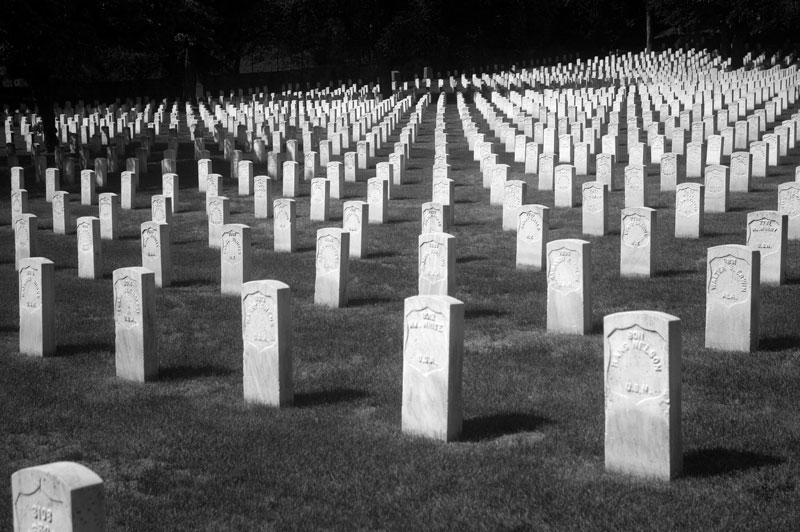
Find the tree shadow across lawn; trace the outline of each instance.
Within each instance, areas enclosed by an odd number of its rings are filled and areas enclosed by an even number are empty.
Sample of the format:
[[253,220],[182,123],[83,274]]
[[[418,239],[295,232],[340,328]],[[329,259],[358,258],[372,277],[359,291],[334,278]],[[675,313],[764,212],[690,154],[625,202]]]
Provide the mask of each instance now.
[[467,306],[464,311],[465,319],[475,319],[485,317],[500,317],[508,313],[504,311],[499,309],[486,307],[472,306]]
[[294,406],[299,408],[321,406],[338,403],[347,402],[352,402],[369,396],[365,391],[361,390],[345,388],[337,388],[329,390],[324,390],[294,394]]
[[367,297],[353,298],[348,300],[347,307],[362,307],[380,305],[380,304],[389,303],[393,301],[391,298],[378,296],[371,297]]
[[211,280],[205,279],[182,279],[178,280],[172,280],[170,287],[181,288],[195,288],[207,286],[212,286],[216,282]]
[[81,344],[72,344],[56,345],[56,357],[68,357],[95,352],[104,352],[113,353],[115,349],[113,341],[109,342],[92,342]]
[[800,337],[795,335],[785,335],[781,336],[766,338],[762,338],[759,340],[758,349],[760,351],[767,351],[774,352],[794,349],[800,346]]
[[192,366],[181,365],[170,367],[159,367],[158,380],[163,381],[168,381],[187,380],[205,377],[223,377],[231,375],[233,371],[232,369],[216,365],[210,365]]
[[694,450],[684,455],[684,475],[690,477],[705,477],[721,475],[745,470],[777,465],[784,463],[783,459],[773,456],[752,452],[721,448],[715,448]]
[[534,414],[518,412],[505,412],[463,420],[461,441],[480,442],[511,434],[536,431],[544,425],[553,423],[551,419]]

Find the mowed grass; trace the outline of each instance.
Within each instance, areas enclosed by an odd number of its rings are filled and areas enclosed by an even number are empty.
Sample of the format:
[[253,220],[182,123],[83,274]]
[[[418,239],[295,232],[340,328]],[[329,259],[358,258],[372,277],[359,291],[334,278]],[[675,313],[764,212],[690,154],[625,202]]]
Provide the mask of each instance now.
[[[8,185],[0,193],[0,353],[0,502],[0,530],[12,529],[10,474],[24,467],[62,460],[80,461],[105,480],[108,531],[343,530],[794,530],[800,520],[800,361],[800,244],[789,243],[787,285],[762,288],[761,348],[750,355],[704,349],[706,248],[717,244],[744,243],[746,212],[777,207],[777,184],[792,180],[800,152],[795,150],[748,194],[733,194],[731,212],[706,216],[706,236],[697,241],[673,239],[674,195],[657,192],[659,253],[657,277],[645,280],[619,279],[619,215],[624,193],[611,193],[609,236],[593,238],[593,334],[581,337],[546,333],[546,274],[515,269],[515,237],[501,230],[501,209],[490,205],[451,98],[446,113],[452,177],[456,180],[456,297],[465,303],[464,422],[462,440],[446,445],[404,435],[400,431],[403,299],[417,293],[417,238],[420,227],[420,204],[430,199],[435,105],[428,108],[407,170],[414,183],[393,188],[389,224],[369,227],[368,258],[350,262],[350,304],[344,310],[313,306],[315,229],[341,225],[341,202],[334,201],[330,223],[310,223],[307,191],[298,201],[298,252],[290,255],[272,252],[272,220],[255,220],[251,198],[238,197],[234,181],[225,181],[233,220],[253,228],[254,278],[278,279],[292,286],[295,407],[279,409],[246,405],[242,399],[242,351],[240,300],[219,294],[219,253],[208,248],[203,196],[196,191],[196,166],[187,142],[179,148],[182,206],[174,221],[173,286],[157,291],[160,380],[142,385],[115,378],[111,273],[114,268],[140,265],[139,224],[149,218],[149,197],[160,190],[157,161],[167,142],[161,138],[133,212],[123,212],[121,239],[103,243],[106,276],[97,282],[77,279],[76,237],[52,235],[50,208],[39,189],[31,190],[30,210],[39,216],[40,253],[56,262],[58,357],[42,360],[18,355],[18,317]],[[660,310],[682,318],[684,475],[672,483],[647,482],[603,472],[602,316],[633,309]],[[582,238],[580,209],[552,209],[550,239]],[[528,202],[553,206],[553,194],[535,190],[536,176],[526,176],[508,153],[499,159],[512,165],[512,177],[529,180]],[[364,181],[346,186],[347,199],[366,198]],[[214,151],[215,170],[229,177],[229,165]],[[81,207],[72,199],[75,215],[97,215],[97,207]],[[651,165],[648,178],[658,191],[658,169]],[[473,106],[469,106],[484,133],[491,133]]]

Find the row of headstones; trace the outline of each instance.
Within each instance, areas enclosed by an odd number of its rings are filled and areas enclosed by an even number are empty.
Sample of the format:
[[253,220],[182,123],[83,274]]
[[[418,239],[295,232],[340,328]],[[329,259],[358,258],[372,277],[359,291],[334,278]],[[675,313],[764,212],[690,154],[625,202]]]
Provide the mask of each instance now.
[[[634,311],[606,316],[604,320],[605,466],[608,471],[664,480],[678,476],[682,472],[681,383],[681,324],[678,318],[660,312]],[[414,296],[406,299],[404,307],[403,368],[401,426],[404,433],[444,441],[458,440],[463,423],[463,398],[464,306],[459,300],[445,296]],[[85,532],[98,532],[105,529],[105,504],[102,478],[84,466],[68,461],[20,469],[11,476],[14,523],[14,531],[41,530]],[[291,355],[290,291],[288,286],[277,281],[253,281],[242,293],[242,311],[244,354],[244,387],[246,400],[281,405],[291,404],[293,397]],[[137,290],[136,283],[152,274],[126,269],[114,278],[120,291],[114,307],[128,320],[117,326],[133,332],[136,309],[146,313],[147,302],[141,299],[147,292]],[[129,341],[139,342],[141,338],[128,335]]]
[[[317,280],[315,292],[315,303],[336,307],[347,305],[348,257],[362,257],[369,204],[359,201],[345,202],[343,221],[344,226],[355,230],[352,246],[349,232],[333,228],[321,229],[318,235]],[[241,224],[227,224],[225,197],[209,197],[209,246],[221,248],[221,288],[223,293],[239,293],[243,283],[248,281],[252,270],[250,228]],[[169,224],[173,210],[171,196],[161,195],[153,197],[153,217],[158,219],[141,225],[142,266],[152,268],[155,286],[169,286],[171,277],[170,240]],[[101,218],[83,217],[77,221],[78,238],[79,277],[98,278],[102,275],[102,256],[100,244]],[[53,311],[42,313],[47,319],[37,320],[35,326],[26,321],[26,329],[20,328],[20,350],[43,356],[55,353]],[[293,199],[276,200],[275,251],[294,251]],[[36,216],[26,213],[15,221],[16,262],[18,270],[29,255],[36,253]],[[20,310],[38,308],[34,305],[24,304],[21,294]],[[386,181],[380,181],[383,192],[383,205],[386,199]],[[214,205],[221,205],[221,213],[214,209]],[[424,108],[424,100],[418,109],[420,113]],[[35,259],[51,264],[47,259]],[[25,290],[30,297],[31,291]]]
[[[766,71],[759,69],[746,70],[742,68],[734,71],[724,72],[724,65],[704,52],[704,57],[694,60],[685,56],[673,60],[653,62],[646,68],[642,68],[624,59],[620,67],[587,69],[584,64],[572,64],[562,67],[496,73],[491,75],[486,73],[481,77],[473,76],[472,82],[476,87],[505,88],[528,86],[585,86],[590,82],[600,80],[615,86],[614,81],[623,86],[639,82],[645,82],[658,87],[673,86],[688,90],[714,82],[723,81],[756,80],[783,70],[778,66]],[[786,61],[787,70],[791,71],[795,67]]]
[[[559,127],[558,138],[554,127],[542,128],[542,122],[536,122],[534,131],[517,134],[513,128],[499,119],[493,111],[487,109],[487,101],[477,98],[480,109],[505,145],[505,152],[514,153],[515,162],[525,162],[527,172],[536,173],[541,147],[547,158],[568,163],[575,161],[580,176],[588,172],[588,155],[600,153],[615,155],[618,159],[627,157],[632,163],[645,164],[650,160],[657,163],[665,152],[666,139],[673,137],[671,152],[687,156],[688,174],[693,175],[701,171],[698,164],[720,164],[723,156],[732,156],[732,149],[747,149],[749,139],[754,157],[755,175],[766,176],[767,166],[779,165],[779,157],[784,155],[795,144],[796,116],[775,127],[775,133],[765,134],[762,141],[758,140],[770,118],[763,113],[749,122],[737,122],[734,139],[734,128],[724,128],[724,135],[706,135],[703,122],[692,123],[692,142],[685,144],[682,132],[689,127],[688,120],[686,125],[668,127],[666,136],[658,134],[659,123],[653,123],[648,129],[647,144],[639,143],[639,127],[629,128],[628,142],[622,151],[617,144],[616,137],[618,122],[608,123],[608,134],[602,136],[602,148],[597,143],[601,133],[601,117],[595,117],[596,127],[583,129],[583,123],[579,121],[572,124],[572,133],[566,133],[567,126]],[[482,138],[471,139],[471,143],[483,142]],[[480,156],[492,154],[490,148]],[[531,132],[533,136],[533,143],[529,142]],[[703,150],[706,139],[708,150]]]
[[[677,317],[654,311],[632,311],[606,316],[604,320],[604,371],[605,413],[604,459],[606,470],[650,479],[669,480],[681,474],[683,457],[681,414],[682,408],[681,323]],[[454,441],[460,437],[463,423],[464,304],[448,296],[414,296],[406,299],[404,309],[403,366],[401,429],[407,434],[443,441]],[[90,532],[104,530],[105,510],[102,479],[86,467],[75,463],[60,462],[27,468],[14,473],[11,478],[15,531],[39,529]],[[241,293],[244,353],[244,387],[246,400],[284,406],[291,404],[293,397],[291,356],[290,289],[285,284],[275,281],[254,281]],[[117,299],[115,306],[134,309],[138,303],[134,277],[118,277],[125,303]]]
[[[123,154],[128,143],[135,135],[141,135],[142,146],[148,148],[147,153],[149,157],[149,145],[155,143],[155,136],[160,133],[160,124],[163,119],[165,105],[163,102],[154,116],[155,122],[149,124],[148,128],[142,128],[142,121],[149,119],[149,108],[139,115],[134,122],[128,123],[128,115],[121,115],[116,120],[116,127],[124,133],[116,134],[116,145],[107,147],[108,157],[95,159],[95,170],[99,179],[108,172],[116,172],[119,165],[118,157]],[[71,151],[81,153],[81,167],[87,169],[91,157],[87,146],[90,145],[92,153],[98,153],[102,147],[108,145],[108,139],[113,137],[115,121],[111,112],[101,119],[98,114],[83,119],[80,143],[76,136],[76,125],[78,118],[67,119],[63,112],[57,124],[65,144],[69,142],[68,135],[72,135]],[[65,178],[68,184],[74,183],[75,167],[75,159],[59,157],[61,150],[56,151],[56,166],[66,171]],[[170,118],[170,149],[174,152],[177,148],[178,117],[174,110]],[[37,180],[43,179],[39,167],[45,168],[47,160],[39,161],[45,157],[39,155],[36,166],[37,172]],[[200,151],[195,150],[198,157],[208,154],[203,149],[203,139],[199,138]],[[13,137],[13,131],[7,118],[6,125],[6,135]],[[382,109],[394,101],[395,97],[381,103]],[[137,157],[142,158],[137,150]],[[166,159],[175,159],[171,156]]]
[[[591,264],[589,243],[581,240],[561,240],[548,243],[549,219],[549,208],[539,205],[525,205],[526,182],[501,179],[503,186],[504,230],[517,230],[517,267],[541,270],[546,251],[548,283],[548,329],[563,332],[586,334],[591,324]],[[655,271],[655,260],[657,256],[656,233],[656,211],[645,207],[634,207],[622,209],[620,249],[620,274],[624,277],[652,276]],[[748,214],[747,227],[747,247],[758,253],[759,267],[758,282],[781,284],[785,278],[788,225],[787,215],[772,211],[760,211]],[[676,236],[697,238],[702,232],[703,186],[689,183],[680,185],[676,195]],[[591,182],[584,184],[583,225],[585,233],[604,235],[606,225],[607,189],[604,183]],[[753,344],[752,329],[742,329],[744,339],[728,340],[740,350],[750,350]],[[708,347],[716,347],[717,328],[707,330]],[[572,190],[573,171],[567,172],[568,190]],[[748,314],[748,323],[758,319],[758,312]],[[707,293],[709,304],[714,298],[714,294],[711,290]],[[499,195],[498,188],[493,188],[492,197]],[[707,320],[707,325],[711,328],[715,320]]]
[[[689,88],[679,78],[668,83],[631,85],[618,87],[614,86],[539,90],[525,89],[523,93],[518,86],[504,84],[509,96],[496,95],[491,98],[506,114],[526,118],[536,118],[552,127],[556,127],[555,117],[562,119],[569,117],[573,121],[583,110],[590,114],[594,109],[599,116],[614,123],[624,109],[630,117],[640,114],[645,121],[657,110],[662,122],[668,117],[679,118],[682,124],[693,121],[702,121],[706,115],[703,111],[726,111],[718,118],[735,120],[764,103],[765,112],[776,111],[776,106],[785,105],[787,99],[793,97],[788,85],[796,84],[796,68],[755,73],[755,77],[741,72],[733,74],[730,80],[696,84]],[[613,114],[606,115],[607,106],[612,107]]]
[[[705,187],[692,183],[679,183],[678,155],[669,153],[661,155],[660,173],[662,191],[676,191],[676,236],[695,237],[701,236],[703,222],[701,212],[727,212],[731,192],[748,192],[752,186],[752,176],[766,176],[765,152],[753,143],[752,152],[732,152],[730,167],[717,164],[704,165],[707,160],[699,146],[693,151],[691,143],[685,173],[687,177],[705,177]],[[514,208],[524,201],[525,182],[517,181],[508,186],[511,197],[506,205],[503,188],[507,180],[508,165],[493,164],[497,156],[491,155],[483,159],[484,186],[492,190],[491,203],[504,206],[504,227],[514,229]],[[538,189],[543,190],[555,190],[555,206],[571,207],[575,206],[574,176],[578,174],[578,168],[570,165],[553,166],[553,154],[540,154]],[[587,210],[599,220],[604,219],[604,195],[600,190],[600,182],[611,190],[619,189],[619,179],[614,170],[614,156],[599,153],[596,157],[596,172],[599,183],[591,182],[583,185],[584,207],[584,233],[597,234],[591,227],[587,228]],[[624,170],[625,207],[650,206],[649,182],[645,179],[646,167],[640,164],[630,164]],[[800,237],[800,205],[797,200],[798,186],[795,182],[780,184],[778,192],[778,209],[789,216],[789,239]],[[461,98],[460,105],[466,131],[476,131]],[[782,147],[782,152],[796,145],[790,134]],[[491,144],[480,139],[481,151],[491,150]],[[755,166],[753,161],[760,152],[761,165]],[[532,168],[526,162],[526,174]],[[800,116],[795,113],[791,124]],[[604,223],[599,221],[599,227],[605,227]]]
[[[623,94],[627,89],[617,90],[612,113],[606,114],[605,105],[610,105],[611,93],[607,92],[595,93],[590,89],[582,96],[575,98],[571,90],[567,91],[567,97],[560,100],[552,100],[547,104],[548,95],[528,90],[525,97],[514,91],[509,99],[496,93],[492,94],[492,101],[497,104],[506,115],[513,118],[514,122],[524,128],[527,135],[542,143],[542,129],[534,130],[533,118],[538,117],[540,124],[557,130],[558,134],[566,134],[572,125],[584,126],[587,119],[593,119],[592,124],[599,138],[600,123],[618,124]],[[729,102],[730,109],[722,109],[723,103],[721,94],[713,100],[710,96],[706,106],[718,110],[716,123],[713,116],[704,114],[702,101],[694,104],[684,99],[683,103],[692,110],[680,111],[680,102],[673,100],[672,105],[662,104],[659,109],[667,140],[672,140],[672,133],[677,127],[676,121],[680,118],[680,129],[688,131],[693,129],[693,122],[704,123],[705,136],[713,134],[715,125],[722,131],[731,119],[736,120],[763,102],[765,108],[758,111],[770,121],[796,97],[796,76],[790,91],[785,88],[776,97],[766,100],[777,92],[776,86],[769,90],[750,92],[747,97]],[[629,94],[628,117],[631,122],[638,113],[638,108],[632,99],[636,88]],[[652,119],[650,103],[642,114],[645,129],[649,130]],[[695,138],[698,127],[694,127],[692,141],[703,140]],[[617,133],[618,125],[608,132]],[[582,111],[583,105],[588,105],[587,112]],[[593,110],[599,113],[592,118]],[[655,136],[649,133],[648,141]],[[638,128],[638,122],[632,125]],[[602,101],[604,105],[596,106]],[[643,92],[647,94],[646,86]]]
[[[342,149],[349,149],[351,140],[357,144],[359,155],[368,151],[374,157],[375,147],[380,148],[381,142],[386,142],[390,133],[410,106],[410,98],[406,98],[391,108],[394,97],[380,105],[380,112],[376,111],[371,118],[365,119],[364,129],[371,124],[373,118],[380,123],[364,134],[367,143],[360,145],[362,134],[361,122],[356,123],[351,134],[349,130],[329,129],[326,140],[317,140],[310,130],[303,130],[303,151],[305,155],[314,151],[314,145],[318,146],[318,154],[323,166],[331,159],[331,155],[337,156],[341,154]],[[283,140],[281,130],[272,132],[272,153],[283,154],[285,150],[287,160],[298,160],[299,147],[297,139]],[[217,132],[224,140],[221,144],[225,160],[232,160],[232,173],[236,178],[236,164],[241,158],[241,151],[237,152],[234,148],[233,139],[225,137],[225,130],[218,125]],[[269,162],[266,143],[263,138],[251,141],[253,153],[258,162]],[[243,126],[239,126],[242,134],[252,135],[252,130],[248,130]],[[245,140],[244,145],[249,146],[250,142]]]
[[[398,104],[398,94],[378,103],[374,100],[364,102],[338,101],[331,105],[324,101],[309,117],[301,110],[298,114],[296,110],[285,113],[277,109],[266,107],[259,103],[252,103],[237,109],[229,107],[226,111],[218,105],[213,114],[201,105],[199,121],[187,105],[187,121],[191,123],[190,131],[191,139],[195,140],[207,130],[212,131],[215,142],[219,143],[221,150],[226,142],[233,146],[235,142],[244,147],[255,147],[259,142],[262,150],[269,146],[275,151],[283,151],[283,146],[292,135],[295,142],[302,140],[303,151],[311,151],[321,135],[321,130],[327,128],[327,138],[340,144],[357,141],[371,129],[373,133],[379,133],[385,122],[399,121],[399,114],[391,110]],[[412,97],[405,97],[406,102]]]
[[[222,292],[236,292],[243,279],[249,278],[249,227],[238,224],[228,225],[227,197],[207,196],[207,209],[209,224],[209,246],[222,248]],[[152,196],[152,221],[141,225],[142,262],[154,269],[159,287],[169,285],[171,276],[170,244],[171,238],[169,229],[177,193],[177,177],[169,174],[164,176],[165,195]],[[96,279],[102,276],[102,256],[100,238],[116,239],[118,223],[118,206],[116,194],[106,194],[100,200],[100,219],[93,217],[82,217],[77,220],[79,277]],[[346,246],[350,256],[361,257],[363,252],[367,220],[383,224],[386,220],[388,184],[386,177],[370,179],[370,199],[378,218],[369,217],[369,204],[361,201],[345,202],[343,224],[355,233],[352,244]],[[295,249],[294,226],[294,200],[284,198],[275,201],[276,222],[275,227],[275,251],[291,251]],[[16,263],[37,253],[36,218],[33,214],[17,215],[14,222]],[[328,180],[315,178],[312,184],[312,219],[326,220],[329,193]],[[270,199],[271,181],[267,176],[257,176],[264,186],[257,189],[256,213],[268,215],[265,200]],[[54,228],[62,228],[66,234],[70,225],[64,218],[64,200],[68,193],[57,193],[54,205]],[[341,298],[334,305],[346,305],[346,282],[342,282]],[[417,112],[424,110],[425,101],[421,101]],[[212,183],[217,175],[211,173]],[[238,249],[239,257],[232,252]],[[345,266],[343,278],[347,278]],[[66,216],[69,212],[67,199]],[[207,193],[214,190],[213,184]],[[373,192],[377,187],[379,194]]]
[[[668,141],[672,139],[673,134],[678,128],[692,132],[692,123],[703,124],[703,134],[707,136],[733,125],[738,121],[746,121],[749,113],[766,117],[768,122],[772,122],[776,116],[796,98],[797,76],[791,76],[790,81],[783,80],[779,83],[783,87],[779,92],[776,87],[748,93],[747,97],[738,98],[732,93],[726,101],[721,93],[704,99],[705,92],[699,94],[699,102],[694,102],[691,95],[680,98],[668,94],[669,104],[660,93],[656,95],[659,120],[654,120],[654,108],[648,96],[641,96],[642,103],[636,104],[636,88],[599,91],[587,90],[575,94],[568,92],[560,98],[549,101],[542,93],[526,90],[525,97],[513,90],[508,97],[493,93],[491,103],[523,129],[527,135],[539,139],[544,133],[544,128],[554,129],[559,135],[571,132],[576,124],[586,128],[588,123],[599,132],[601,124],[607,124],[608,133],[618,134],[620,123],[649,130],[653,124],[661,123]],[[626,92],[628,105],[623,106]],[[639,92],[647,94],[645,88]],[[628,115],[623,123],[623,115]]]
[[724,62],[718,57],[712,57],[707,51],[685,50],[669,50],[658,53],[649,53],[641,52],[637,54],[630,52],[626,55],[610,54],[602,58],[598,57],[588,61],[577,61],[548,66],[536,69],[523,69],[517,72],[503,72],[485,76],[494,81],[511,80],[519,85],[524,82],[532,85],[537,82],[557,82],[561,84],[580,82],[598,78],[613,81],[622,81],[641,77],[646,74],[653,74],[652,70],[667,71],[675,75],[688,75],[702,68],[724,68],[729,62]]
[[[87,268],[78,268],[82,276],[94,278],[102,274],[102,262],[99,243],[88,236],[93,234],[93,226],[98,224],[98,220],[88,217],[78,221],[79,249],[85,251]],[[397,171],[393,172],[387,163],[378,163],[377,168],[380,180],[389,182],[369,189],[386,188],[385,194],[371,194],[375,204],[372,210],[379,224],[386,221],[386,200],[393,173],[397,175],[396,182],[402,183],[402,163],[411,146],[407,143],[402,145],[403,154],[394,153]],[[70,233],[71,224],[68,193],[51,191],[58,188],[59,174],[57,169],[48,172],[47,201],[53,201],[54,232],[59,233]],[[152,198],[153,220],[169,224],[168,216],[178,207],[178,175],[169,173],[162,176],[163,194]],[[99,227],[102,238],[115,239],[117,235],[119,203],[116,193],[101,194]],[[12,218],[27,212],[27,194],[24,188],[24,173],[22,168],[13,168],[12,173]],[[312,205],[312,219],[327,220],[329,194],[326,180],[317,180],[312,186]],[[256,215],[269,216],[271,201],[271,181],[265,176],[257,176],[259,185],[256,192]],[[19,229],[18,256],[31,256],[31,242],[35,242],[35,234],[31,236],[31,220],[35,224],[35,218],[28,217],[15,223]],[[125,172],[122,176],[122,209],[129,209],[134,206],[137,172]],[[94,203],[94,174],[90,169],[82,172],[82,204],[87,205]],[[240,193],[249,194],[252,190],[252,163],[244,160],[241,165],[246,169],[239,181]],[[293,196],[297,185],[296,163],[287,162],[286,176],[293,170],[294,179],[284,179],[284,194]],[[342,186],[341,163],[330,163],[329,172],[337,196]],[[210,242],[214,240],[214,229],[225,223],[222,216],[209,216]],[[209,159],[199,162],[200,184],[201,191],[208,182],[208,177],[202,178],[210,166]],[[218,175],[211,174],[212,185],[207,191],[207,205],[211,203],[210,196],[219,194],[214,184],[219,185]],[[169,198],[170,208],[164,209],[165,198]],[[354,172],[347,172],[347,177],[354,181]],[[277,242],[276,248],[285,247]]]

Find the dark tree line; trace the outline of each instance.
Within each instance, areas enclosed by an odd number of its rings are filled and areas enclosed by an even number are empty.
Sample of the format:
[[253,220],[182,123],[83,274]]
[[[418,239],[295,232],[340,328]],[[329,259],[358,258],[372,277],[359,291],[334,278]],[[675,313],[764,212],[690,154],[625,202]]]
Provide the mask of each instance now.
[[24,79],[39,102],[48,101],[51,86],[71,81],[90,82],[137,79],[160,79],[177,87],[189,85],[209,74],[238,73],[244,59],[277,58],[282,66],[369,65],[392,69],[428,64],[458,68],[504,57],[573,52],[600,53],[615,49],[639,49],[680,44],[715,48],[738,64],[749,46],[788,50],[796,48],[800,39],[800,3],[796,0],[410,0],[403,2],[368,0],[97,0],[90,2],[66,2],[62,0],[5,0],[0,18],[0,68],[5,68],[5,79]]

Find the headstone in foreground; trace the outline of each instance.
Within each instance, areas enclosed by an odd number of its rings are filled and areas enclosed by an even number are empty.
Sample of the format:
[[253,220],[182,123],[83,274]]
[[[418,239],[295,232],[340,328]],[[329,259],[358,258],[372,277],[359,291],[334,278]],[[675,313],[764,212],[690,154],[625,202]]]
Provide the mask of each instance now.
[[100,232],[100,218],[88,216],[78,218],[76,231],[77,235],[78,259],[78,277],[86,279],[101,279],[103,271],[103,261]]
[[760,252],[741,245],[723,245],[708,248],[707,256],[705,348],[745,352],[750,352],[757,349],[759,338],[760,312]]
[[420,295],[406,298],[404,306],[403,379],[402,408],[402,429],[403,433],[449,442],[457,439],[461,434],[463,413],[462,400],[462,371],[464,340],[464,303],[449,296]]
[[115,324],[115,360],[117,377],[127,380],[142,382],[156,380],[158,373],[158,358],[156,337],[155,294],[155,276],[153,272],[143,267],[131,267],[114,270],[113,275],[114,316]]
[[101,239],[106,240],[116,240],[119,235],[119,196],[114,193],[104,193],[99,195],[98,203],[99,205],[99,212]]
[[605,467],[607,471],[660,480],[671,480],[682,472],[681,393],[682,366],[681,323],[678,318],[664,313],[652,311],[631,311],[607,315],[604,319],[605,455]]
[[252,260],[251,227],[241,224],[225,224],[221,229],[220,239],[221,261],[221,293],[240,296],[242,284],[250,281],[252,273]]
[[274,201],[273,206],[273,237],[274,239],[273,248],[275,252],[279,252],[294,253],[296,249],[296,226],[295,222],[296,214],[296,201],[288,198],[282,198]]
[[564,239],[547,242],[547,330],[562,333],[583,335],[591,331],[591,302],[592,286],[591,263],[591,243],[577,239]]
[[69,193],[64,191],[56,191],[53,196],[52,206],[53,220],[53,233],[65,235],[74,233],[75,228],[72,213]]
[[44,531],[55,532],[103,532],[105,528],[105,509],[103,481],[97,474],[84,466],[73,462],[56,462],[23,469],[15,472],[11,477],[14,532]]
[[15,270],[19,270],[20,261],[25,258],[33,257],[39,255],[38,234],[38,218],[35,214],[25,213],[14,216],[12,221],[14,234],[15,262]]
[[348,299],[349,257],[349,233],[337,228],[322,228],[317,231],[316,252],[316,274],[314,298],[314,303],[318,305],[339,308],[346,306]]
[[788,215],[788,239],[793,240],[800,239],[800,182],[788,182],[779,184],[778,189],[778,212]]
[[446,233],[427,233],[419,236],[418,241],[419,250],[418,285],[419,295],[452,295],[455,291],[455,237]]
[[243,384],[244,400],[249,403],[262,404],[281,407],[291,405],[294,398],[293,386],[292,357],[291,292],[289,285],[275,280],[256,280],[243,283],[241,293],[243,351]]
[[56,352],[55,329],[55,266],[53,262],[45,258],[40,257],[22,258],[19,264],[19,346],[21,354],[40,357],[52,356]]
[[704,226],[704,210],[705,186],[698,183],[682,183],[677,186],[675,194],[675,238],[691,238],[695,239],[702,237]]
[[549,230],[549,208],[545,206],[536,204],[529,204],[520,206],[518,217],[516,245],[516,268],[540,271],[545,268],[545,248],[548,240]]
[[215,196],[207,198],[208,239],[208,244],[210,248],[219,249],[221,244],[222,227],[229,222],[230,214],[230,202],[229,198],[222,196]]
[[363,201],[346,201],[343,205],[343,211],[342,220],[343,230],[349,233],[349,257],[355,259],[364,258],[367,254],[367,237],[368,231],[369,205]]
[[620,277],[652,277],[656,271],[655,262],[657,255],[656,237],[657,231],[657,210],[645,207],[633,207],[621,210],[620,271]]
[[608,225],[608,191],[607,187],[604,183],[597,181],[592,181],[582,184],[582,233],[595,236],[606,236]]
[[760,252],[760,283],[776,285],[784,284],[786,275],[786,260],[788,236],[788,215],[773,211],[756,211],[747,214],[747,224],[746,247]]
[[160,288],[170,286],[172,277],[171,246],[170,227],[166,223],[151,221],[145,221],[140,225],[142,266],[154,272],[155,285]]

